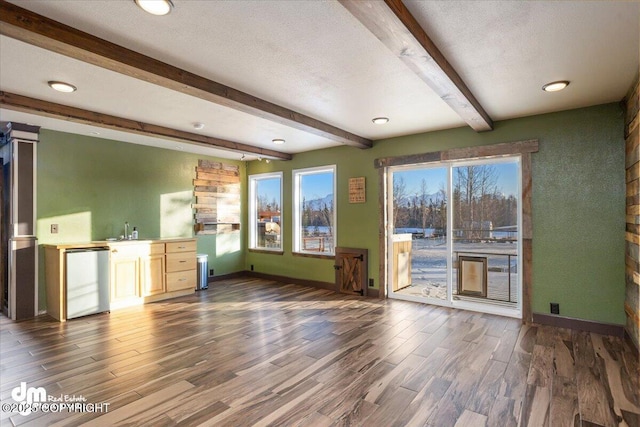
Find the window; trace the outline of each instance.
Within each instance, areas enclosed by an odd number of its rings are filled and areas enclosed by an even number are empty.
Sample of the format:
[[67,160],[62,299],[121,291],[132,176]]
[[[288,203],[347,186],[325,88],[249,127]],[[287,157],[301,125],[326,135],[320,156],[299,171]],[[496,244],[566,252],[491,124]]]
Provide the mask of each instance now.
[[249,247],[253,249],[268,250],[282,252],[282,236],[281,232],[282,220],[281,208],[282,202],[282,172],[254,175],[249,176],[249,208],[250,240]]
[[336,218],[335,181],[336,167],[334,165],[322,167],[297,170],[293,170],[294,194],[294,243],[293,248],[294,252],[323,255],[333,255],[336,242]]

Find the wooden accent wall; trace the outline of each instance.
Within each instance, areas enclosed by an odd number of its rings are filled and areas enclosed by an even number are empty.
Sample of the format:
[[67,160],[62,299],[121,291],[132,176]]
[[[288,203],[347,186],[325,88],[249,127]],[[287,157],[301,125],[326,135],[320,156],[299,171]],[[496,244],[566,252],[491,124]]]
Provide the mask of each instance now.
[[625,129],[626,151],[625,161],[626,173],[626,257],[625,261],[626,295],[624,308],[626,315],[626,331],[635,345],[636,349],[640,349],[640,260],[639,256],[640,234],[640,152],[639,143],[640,131],[638,109],[640,102],[639,82],[637,78],[635,83],[623,101],[625,112]]
[[196,234],[218,234],[236,231],[240,229],[241,200],[240,189],[240,179],[238,166],[203,160],[199,160],[196,170],[196,178],[193,182],[196,201],[192,206],[196,211],[195,218],[195,228]]

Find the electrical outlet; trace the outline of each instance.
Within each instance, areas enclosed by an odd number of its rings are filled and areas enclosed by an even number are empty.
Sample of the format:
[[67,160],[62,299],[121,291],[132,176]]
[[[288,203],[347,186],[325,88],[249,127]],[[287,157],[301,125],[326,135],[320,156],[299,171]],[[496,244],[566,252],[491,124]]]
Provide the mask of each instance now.
[[559,303],[550,303],[550,313],[553,314],[558,314],[559,316],[560,312],[559,307]]
[[51,224],[50,230],[51,234],[57,234],[58,232],[58,224]]
[[209,269],[209,276],[212,277],[214,276],[214,269]]
[[374,280],[375,279],[371,278],[369,280],[368,286],[371,288],[375,287],[374,286]]
[[254,271],[254,267],[253,263],[250,267],[250,270],[253,271]]

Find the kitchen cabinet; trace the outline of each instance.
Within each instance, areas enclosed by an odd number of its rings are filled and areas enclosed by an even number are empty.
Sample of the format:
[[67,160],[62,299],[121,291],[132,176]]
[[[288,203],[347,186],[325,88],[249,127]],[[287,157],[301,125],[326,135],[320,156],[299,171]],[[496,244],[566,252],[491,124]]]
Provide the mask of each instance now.
[[120,245],[115,245],[110,247],[110,283],[111,295],[110,302],[113,307],[125,306],[135,304],[141,296],[140,287],[141,258],[148,250],[149,244],[124,244]]
[[196,241],[189,242],[175,242],[166,244],[166,284],[168,292],[178,291],[188,289],[196,290],[197,274]]
[[139,297],[139,287],[140,261],[138,256],[134,254],[118,254],[116,250],[112,250],[110,262],[110,301],[112,305],[128,300]]
[[111,310],[190,294],[195,291],[197,279],[196,239],[167,239],[165,240],[152,240],[109,242],[100,241],[78,244],[44,245],[45,253],[45,276],[48,305],[47,310],[50,315],[61,322],[66,320],[65,254],[67,250],[80,248],[101,247],[109,247],[110,297],[110,306]]
[[160,294],[166,292],[165,269],[165,244],[161,243],[150,244],[149,255],[143,255],[140,259],[140,266],[141,270],[140,281],[141,294],[144,297]]

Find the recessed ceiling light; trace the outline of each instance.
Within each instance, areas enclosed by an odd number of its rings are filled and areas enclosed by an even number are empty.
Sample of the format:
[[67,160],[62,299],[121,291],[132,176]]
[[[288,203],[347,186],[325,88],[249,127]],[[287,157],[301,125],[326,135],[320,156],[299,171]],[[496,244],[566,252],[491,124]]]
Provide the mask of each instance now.
[[389,122],[389,118],[385,117],[377,117],[371,120],[375,124],[385,124]]
[[149,13],[157,16],[161,16],[166,15],[170,13],[174,6],[171,0],[133,0],[140,8]]
[[283,139],[273,139],[272,142],[277,145],[281,145],[285,143],[285,140]]
[[60,91],[58,92],[70,93],[76,91],[77,89],[76,87],[68,83],[63,82],[59,81],[48,81],[48,85],[55,90]]
[[193,124],[194,129],[199,130],[203,129],[206,126],[202,123],[198,122],[194,123]]
[[547,92],[554,92],[562,90],[568,86],[570,82],[565,80],[566,81],[557,81],[548,83],[543,86],[542,89],[543,90]]

